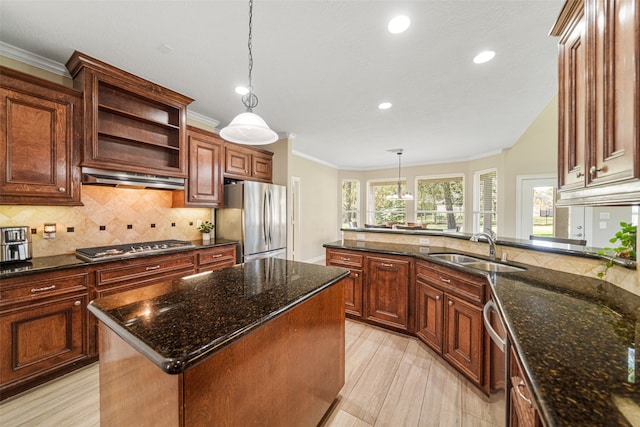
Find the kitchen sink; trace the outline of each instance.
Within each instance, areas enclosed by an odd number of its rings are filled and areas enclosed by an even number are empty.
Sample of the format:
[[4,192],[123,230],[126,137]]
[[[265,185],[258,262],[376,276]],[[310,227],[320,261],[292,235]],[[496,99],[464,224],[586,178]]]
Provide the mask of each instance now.
[[471,257],[466,255],[449,253],[443,254],[437,254],[431,255],[431,257],[438,258],[447,261],[460,264],[479,262],[485,261],[479,258]]
[[449,253],[443,254],[434,254],[429,256],[456,264],[479,270],[491,272],[514,272],[525,271],[525,269],[523,268],[477,258],[461,254]]

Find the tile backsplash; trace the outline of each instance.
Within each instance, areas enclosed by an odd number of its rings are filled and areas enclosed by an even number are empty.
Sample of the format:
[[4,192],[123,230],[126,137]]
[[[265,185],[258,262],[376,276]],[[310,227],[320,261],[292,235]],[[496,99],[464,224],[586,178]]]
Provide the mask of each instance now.
[[[67,207],[55,206],[0,206],[0,226],[13,226],[22,225],[36,230],[36,234],[32,234],[33,257],[73,253],[77,248],[169,239],[198,240],[201,236],[196,227],[196,220],[212,220],[212,209],[204,208],[172,208],[172,192],[161,190],[129,189],[94,186],[82,186],[82,201],[84,206]],[[44,223],[55,223],[57,227],[56,237],[51,239],[43,239]]]

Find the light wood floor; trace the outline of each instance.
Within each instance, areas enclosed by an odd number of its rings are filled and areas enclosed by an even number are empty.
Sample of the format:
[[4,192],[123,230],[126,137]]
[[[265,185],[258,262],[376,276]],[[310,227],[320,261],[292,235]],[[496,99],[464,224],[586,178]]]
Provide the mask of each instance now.
[[[346,321],[346,368],[345,383],[331,411],[322,423],[322,427],[413,426],[440,426],[445,427],[464,426],[483,427],[504,425],[501,403],[491,403],[453,369],[428,349],[418,340],[352,321]],[[0,403],[0,425],[4,427],[37,426],[93,427],[99,424],[98,363],[92,365]]]

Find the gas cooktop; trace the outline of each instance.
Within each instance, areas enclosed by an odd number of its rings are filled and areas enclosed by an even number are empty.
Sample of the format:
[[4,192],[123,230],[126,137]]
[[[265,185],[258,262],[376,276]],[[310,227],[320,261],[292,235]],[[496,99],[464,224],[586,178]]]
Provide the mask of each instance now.
[[162,240],[156,241],[96,247],[76,249],[75,253],[77,258],[87,261],[96,261],[108,259],[118,259],[127,258],[139,255],[154,253],[162,253],[174,251],[182,248],[193,247],[193,243],[189,241],[175,240]]

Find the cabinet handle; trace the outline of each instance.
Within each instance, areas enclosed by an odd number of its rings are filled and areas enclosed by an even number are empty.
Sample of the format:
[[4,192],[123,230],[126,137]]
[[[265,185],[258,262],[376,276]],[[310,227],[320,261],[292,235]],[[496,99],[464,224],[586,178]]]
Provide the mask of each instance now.
[[350,261],[350,258],[341,257],[341,260],[346,261]]
[[596,168],[596,166],[591,166],[590,170],[589,171],[590,174],[592,179],[596,177],[599,172],[607,173],[607,167],[608,166],[604,165],[600,168]]
[[66,188],[64,187],[59,187],[58,190],[59,192],[64,193],[66,190]]
[[217,258],[222,257],[222,254],[216,254],[211,256],[213,257],[211,258]]
[[31,293],[36,293],[51,290],[56,289],[56,285],[52,285],[48,286],[39,288],[33,288],[31,289]]
[[356,278],[359,277],[359,273],[355,273],[355,276]]
[[517,384],[516,390],[519,396],[528,404],[530,408],[532,407],[532,403],[531,399],[527,398],[520,390],[521,387],[526,388],[526,386],[523,380],[519,380],[521,381]]
[[451,281],[450,279],[446,278],[440,277],[440,280],[445,283],[449,284]]
[[75,301],[74,303],[74,306],[79,306],[81,305],[81,301],[77,300],[79,301]]
[[193,199],[197,199],[199,197],[197,195],[193,195],[192,197]]
[[387,267],[393,267],[393,264],[383,263],[381,263],[382,266]]
[[441,297],[438,295],[435,297],[436,302],[437,301],[439,301]]
[[453,301],[451,300],[449,300],[448,303],[449,306],[452,306],[453,305]]
[[158,265],[154,266],[146,267],[145,271],[155,270],[160,268],[160,265]]

